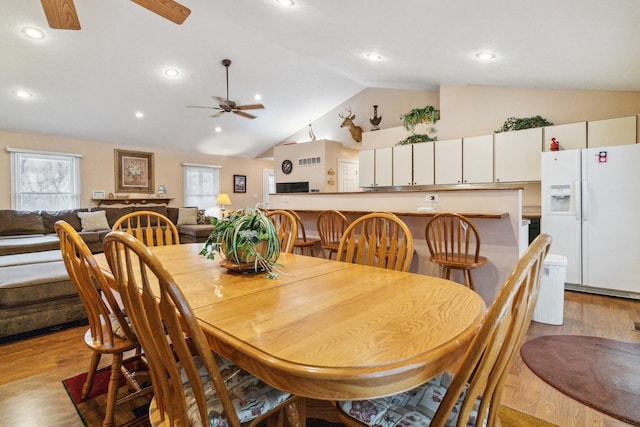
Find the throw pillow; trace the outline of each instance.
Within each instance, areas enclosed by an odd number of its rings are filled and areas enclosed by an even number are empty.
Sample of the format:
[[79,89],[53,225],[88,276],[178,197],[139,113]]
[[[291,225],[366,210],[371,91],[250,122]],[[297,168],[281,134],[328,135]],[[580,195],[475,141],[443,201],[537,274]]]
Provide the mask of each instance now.
[[110,229],[109,223],[107,222],[106,211],[96,211],[94,212],[78,212],[77,214],[81,221],[82,227],[82,231],[93,231],[106,230]]
[[196,225],[197,221],[198,207],[180,207],[178,213],[178,218],[177,225]]

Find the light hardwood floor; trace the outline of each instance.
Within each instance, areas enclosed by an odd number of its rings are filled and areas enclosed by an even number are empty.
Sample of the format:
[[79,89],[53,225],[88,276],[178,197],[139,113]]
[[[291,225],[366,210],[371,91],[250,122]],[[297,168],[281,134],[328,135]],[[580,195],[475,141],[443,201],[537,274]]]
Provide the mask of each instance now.
[[[16,427],[47,426],[83,426],[61,383],[63,379],[86,371],[91,353],[84,345],[82,337],[87,327],[81,326],[0,345],[0,425]],[[533,322],[529,331],[529,337],[552,334],[574,334],[598,336],[632,342],[640,343],[640,332],[634,331],[634,321],[640,321],[640,301],[630,300],[565,291],[565,313],[563,326],[552,326]],[[502,402],[506,406],[561,426],[625,426],[628,425],[591,409],[558,392],[535,376],[518,357],[515,361],[509,376]],[[307,415],[331,417],[328,407],[319,402],[312,402]],[[105,356],[101,365],[107,366],[111,360]],[[502,425],[529,425],[529,423],[517,423],[509,422]]]

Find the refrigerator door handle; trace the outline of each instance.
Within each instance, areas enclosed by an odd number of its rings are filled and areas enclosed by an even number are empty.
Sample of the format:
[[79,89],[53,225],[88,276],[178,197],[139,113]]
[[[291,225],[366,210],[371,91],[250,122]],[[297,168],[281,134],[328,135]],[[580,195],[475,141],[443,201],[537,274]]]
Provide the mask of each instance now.
[[588,181],[583,179],[582,184],[582,207],[583,205],[582,214],[582,220],[584,221],[588,221],[590,214],[590,209],[588,189]]
[[581,186],[580,188],[581,182],[577,179],[574,183],[574,195],[575,193],[574,202],[575,203],[574,208],[575,216],[577,221],[581,221],[582,219],[582,200],[581,193],[582,195]]

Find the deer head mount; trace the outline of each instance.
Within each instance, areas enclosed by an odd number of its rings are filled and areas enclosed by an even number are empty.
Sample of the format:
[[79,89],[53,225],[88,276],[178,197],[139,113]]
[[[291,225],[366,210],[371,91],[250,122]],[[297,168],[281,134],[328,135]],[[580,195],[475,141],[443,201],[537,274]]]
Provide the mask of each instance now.
[[356,142],[360,143],[362,140],[362,134],[363,130],[360,126],[356,126],[353,122],[356,116],[351,112],[351,108],[347,108],[347,115],[339,114],[339,117],[344,119],[340,127],[349,126],[349,131],[352,137]]

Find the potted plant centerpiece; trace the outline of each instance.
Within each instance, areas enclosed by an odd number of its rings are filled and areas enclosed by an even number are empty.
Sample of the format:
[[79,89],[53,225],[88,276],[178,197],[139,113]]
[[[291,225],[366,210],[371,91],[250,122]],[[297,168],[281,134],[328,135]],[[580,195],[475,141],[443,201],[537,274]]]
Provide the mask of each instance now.
[[278,275],[273,267],[278,266],[277,261],[280,254],[280,244],[275,226],[271,219],[260,209],[256,206],[255,208],[248,208],[240,209],[221,219],[211,218],[211,223],[214,227],[206,241],[200,254],[209,259],[215,259],[216,253],[223,255],[226,259],[222,261],[222,265],[231,270],[246,272],[252,271],[256,272],[267,271],[267,277],[275,279]]
[[[429,104],[422,108],[415,108],[401,116],[403,127],[412,134],[404,140],[400,141],[397,145],[404,145],[437,140],[437,136],[433,136],[437,131],[434,125],[439,118],[439,110]],[[425,124],[429,126],[424,134],[415,134],[416,125]]]

